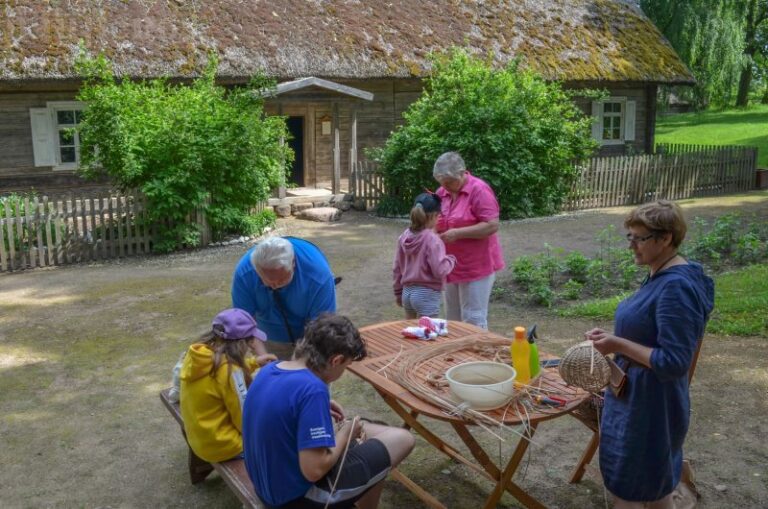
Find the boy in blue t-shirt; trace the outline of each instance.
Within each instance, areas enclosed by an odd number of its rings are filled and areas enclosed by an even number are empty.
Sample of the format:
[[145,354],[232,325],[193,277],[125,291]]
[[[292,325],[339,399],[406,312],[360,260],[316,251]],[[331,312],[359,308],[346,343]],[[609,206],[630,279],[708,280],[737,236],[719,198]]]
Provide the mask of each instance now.
[[[261,369],[248,391],[243,410],[243,444],[246,466],[258,497],[270,508],[321,508],[326,507],[339,508],[376,508],[387,473],[410,453],[414,445],[414,437],[405,429],[360,422],[359,417],[346,421],[334,433],[334,421],[344,421],[344,413],[340,405],[331,400],[327,384],[338,379],[351,362],[363,359],[367,354],[365,345],[358,331],[346,317],[324,313],[306,327],[304,337],[297,345],[293,360],[272,363]],[[348,445],[346,457],[341,457]]]

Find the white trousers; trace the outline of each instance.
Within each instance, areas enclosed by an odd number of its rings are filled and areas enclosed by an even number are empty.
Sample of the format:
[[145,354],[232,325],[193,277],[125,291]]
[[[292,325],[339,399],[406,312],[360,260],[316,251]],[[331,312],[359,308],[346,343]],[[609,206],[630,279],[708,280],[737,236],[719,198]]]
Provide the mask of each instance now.
[[495,272],[485,278],[467,283],[447,283],[445,290],[445,302],[446,316],[448,320],[458,320],[476,325],[487,330],[487,317],[490,295],[495,279]]

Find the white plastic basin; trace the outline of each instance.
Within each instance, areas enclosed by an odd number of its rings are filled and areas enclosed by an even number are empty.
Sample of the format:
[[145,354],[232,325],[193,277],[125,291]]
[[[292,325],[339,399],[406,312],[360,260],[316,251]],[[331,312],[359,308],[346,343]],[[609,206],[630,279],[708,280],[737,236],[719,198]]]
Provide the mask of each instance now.
[[451,392],[458,401],[468,403],[473,410],[490,410],[506,405],[514,394],[514,382],[516,373],[513,367],[502,363],[487,361],[476,361],[461,364],[448,369],[445,376],[448,381]]

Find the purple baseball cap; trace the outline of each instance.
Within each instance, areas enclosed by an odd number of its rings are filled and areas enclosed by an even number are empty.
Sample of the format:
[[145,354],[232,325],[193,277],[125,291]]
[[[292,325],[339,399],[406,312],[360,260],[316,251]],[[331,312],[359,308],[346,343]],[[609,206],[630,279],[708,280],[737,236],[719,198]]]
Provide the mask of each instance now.
[[216,315],[212,322],[212,331],[222,338],[229,340],[237,340],[242,339],[257,338],[263,341],[267,341],[267,335],[257,327],[257,323],[253,317],[247,312],[238,308],[231,308],[223,311]]

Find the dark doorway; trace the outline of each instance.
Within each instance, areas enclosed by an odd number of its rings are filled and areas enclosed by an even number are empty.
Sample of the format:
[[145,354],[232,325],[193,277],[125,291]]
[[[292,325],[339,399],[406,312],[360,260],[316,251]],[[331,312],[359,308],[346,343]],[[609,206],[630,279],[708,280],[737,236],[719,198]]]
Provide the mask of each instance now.
[[295,156],[292,167],[291,174],[288,180],[300,187],[305,186],[304,177],[303,146],[304,144],[303,136],[304,132],[304,117],[289,117],[287,120],[287,126],[292,138],[288,143],[290,147],[293,151]]

